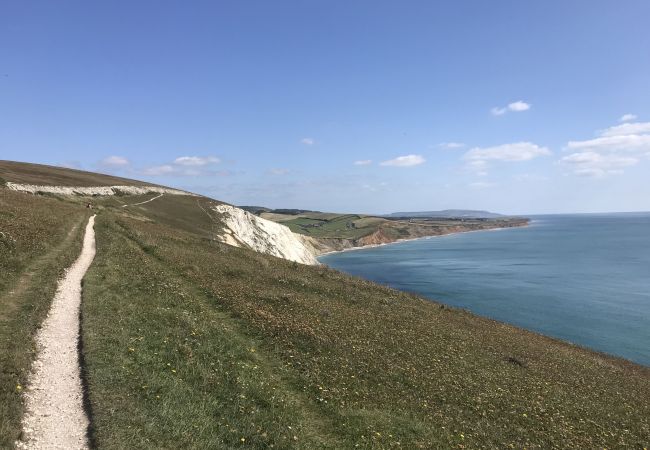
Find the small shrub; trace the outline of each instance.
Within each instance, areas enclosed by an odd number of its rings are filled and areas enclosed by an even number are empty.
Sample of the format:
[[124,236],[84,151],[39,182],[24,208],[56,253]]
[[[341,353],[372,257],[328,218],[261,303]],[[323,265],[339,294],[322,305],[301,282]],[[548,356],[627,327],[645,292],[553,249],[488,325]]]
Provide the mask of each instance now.
[[526,364],[520,360],[514,357],[511,356],[506,358],[506,361],[509,363],[516,365],[520,367],[526,367]]

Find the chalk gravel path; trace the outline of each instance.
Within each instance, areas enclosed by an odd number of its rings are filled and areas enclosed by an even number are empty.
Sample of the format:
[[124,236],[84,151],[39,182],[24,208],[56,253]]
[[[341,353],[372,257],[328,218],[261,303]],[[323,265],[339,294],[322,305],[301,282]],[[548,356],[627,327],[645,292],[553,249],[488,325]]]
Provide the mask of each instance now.
[[128,204],[122,205],[122,207],[135,206],[145,204],[157,199],[163,196],[164,194],[165,193],[160,193],[159,195],[148,200],[141,202],[133,204]]
[[25,395],[26,411],[23,420],[23,441],[17,443],[17,448],[28,449],[88,449],[87,432],[89,421],[83,406],[83,399],[78,350],[80,324],[79,320],[81,299],[81,281],[92,262],[96,253],[94,227],[95,216],[91,216],[87,224],[81,254],[60,281],[48,315],[36,337],[38,356],[33,365]]

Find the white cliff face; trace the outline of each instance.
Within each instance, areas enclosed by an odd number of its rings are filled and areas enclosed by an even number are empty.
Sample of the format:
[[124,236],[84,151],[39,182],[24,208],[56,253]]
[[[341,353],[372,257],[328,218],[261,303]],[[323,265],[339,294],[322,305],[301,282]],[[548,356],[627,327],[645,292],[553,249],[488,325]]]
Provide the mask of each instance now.
[[319,264],[312,252],[286,226],[261,218],[239,208],[228,205],[218,205],[211,207],[215,212],[219,213],[227,229],[221,238],[222,242],[239,247],[247,247],[255,251],[275,256],[308,265],[315,265]]
[[174,189],[152,186],[94,186],[88,187],[66,186],[54,186],[40,185],[22,184],[7,182],[6,187],[11,190],[34,193],[42,192],[63,195],[77,195],[90,196],[94,195],[105,196],[110,196],[115,195],[119,192],[131,195],[140,195],[148,193],[162,193],[176,195],[196,195],[190,193]]

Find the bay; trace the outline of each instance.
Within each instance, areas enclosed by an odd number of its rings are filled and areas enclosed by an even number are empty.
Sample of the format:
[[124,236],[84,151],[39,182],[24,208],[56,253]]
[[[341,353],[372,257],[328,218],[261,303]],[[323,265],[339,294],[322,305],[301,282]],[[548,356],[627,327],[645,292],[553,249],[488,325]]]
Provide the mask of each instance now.
[[475,313],[650,366],[650,213],[623,213],[619,214],[596,214],[533,216],[529,227],[454,234],[326,255],[319,258],[322,263],[345,272],[420,295],[453,306],[467,309]]

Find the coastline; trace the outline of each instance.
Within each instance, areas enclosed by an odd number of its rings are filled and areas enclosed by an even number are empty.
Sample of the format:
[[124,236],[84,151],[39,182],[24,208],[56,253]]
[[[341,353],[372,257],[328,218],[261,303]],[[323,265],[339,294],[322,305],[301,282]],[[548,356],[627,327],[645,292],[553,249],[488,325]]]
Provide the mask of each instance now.
[[[649,355],[643,345],[647,338],[642,330],[647,330],[647,316],[630,312],[622,313],[615,293],[621,289],[621,280],[633,280],[626,293],[640,313],[647,305],[647,296],[642,289],[634,288],[641,282],[633,269],[613,280],[603,274],[612,272],[606,268],[590,267],[596,289],[581,282],[582,269],[573,267],[572,262],[561,256],[581,248],[587,252],[595,249],[590,243],[595,236],[610,255],[628,255],[629,249],[620,250],[619,232],[627,229],[611,228],[626,224],[615,217],[594,218],[571,215],[557,215],[552,219],[545,217],[531,219],[524,234],[510,233],[481,238],[453,239],[440,244],[440,254],[427,244],[403,247],[397,254],[381,252],[367,253],[368,266],[378,263],[380,271],[366,266],[366,257],[319,259],[322,264],[348,274],[384,284],[404,292],[410,292],[441,304],[466,310],[481,317],[504,323],[578,347],[650,369]],[[640,255],[649,242],[639,240],[632,249]],[[593,233],[581,242],[574,242],[576,233]],[[404,258],[403,273],[391,274],[391,269],[398,266]],[[591,332],[597,326],[610,338],[606,339]],[[648,257],[644,256],[624,262],[633,266]],[[638,222],[631,220],[628,229],[639,231]],[[466,288],[457,289],[464,279],[471,279]],[[420,254],[410,260],[401,253]],[[594,304],[598,305],[594,313],[586,307]],[[504,259],[499,259],[503,252],[510,252]],[[440,276],[423,277],[434,273],[445,274]],[[612,261],[602,261],[605,266],[612,265]],[[460,248],[466,248],[467,252],[456,252]],[[525,309],[520,297],[526,298]],[[577,317],[581,326],[576,326]]]
[[410,238],[400,239],[390,242],[350,247],[345,249],[326,252],[316,255],[316,259],[320,262],[319,258],[332,254],[341,253],[360,250],[374,248],[391,245],[407,242],[421,240],[436,238],[453,235],[460,234],[482,232],[488,232],[499,231],[512,228],[521,228],[531,226],[529,225],[535,221],[533,219],[529,219],[525,225],[498,227],[475,230],[457,231],[447,233]]

